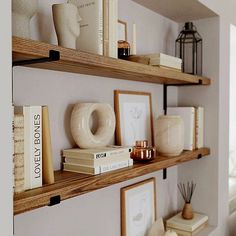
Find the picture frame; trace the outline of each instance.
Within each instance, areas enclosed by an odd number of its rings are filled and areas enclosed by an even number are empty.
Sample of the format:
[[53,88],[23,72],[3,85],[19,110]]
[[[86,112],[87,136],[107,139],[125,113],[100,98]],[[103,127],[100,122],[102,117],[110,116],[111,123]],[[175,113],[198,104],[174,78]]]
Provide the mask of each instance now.
[[147,235],[148,230],[149,231],[156,219],[156,182],[155,178],[151,178],[141,182],[125,187],[121,189],[121,236],[145,235]]
[[154,145],[153,125],[152,108],[152,102],[151,93],[131,91],[115,90],[114,93],[114,103],[116,118],[116,144],[123,146],[134,146],[137,140],[147,140],[150,146]]
[[118,20],[118,41],[121,40],[127,41],[127,22],[120,20]]

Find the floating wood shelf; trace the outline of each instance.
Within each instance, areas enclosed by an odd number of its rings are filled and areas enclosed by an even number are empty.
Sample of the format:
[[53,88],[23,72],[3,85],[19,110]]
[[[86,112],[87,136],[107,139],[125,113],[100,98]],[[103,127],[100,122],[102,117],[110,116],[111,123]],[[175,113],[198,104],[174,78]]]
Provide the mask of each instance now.
[[50,203],[50,199],[54,197],[60,196],[61,200],[64,200],[70,198],[93,191],[137,177],[173,166],[205,156],[210,154],[210,148],[202,148],[197,150],[191,151],[187,151],[183,152],[180,156],[174,157],[169,157],[157,156],[153,161],[146,163],[135,163],[134,166],[121,169],[98,175],[92,176],[81,174],[69,172],[57,171],[55,172],[56,182],[51,185],[47,185],[37,189],[29,190],[19,194],[16,194],[14,198],[14,215],[18,214],[38,208],[49,205]]
[[161,84],[174,84],[178,85],[185,84],[196,84],[209,85],[211,80],[205,77],[196,76],[171,70],[145,65],[137,63],[93,54],[57,46],[41,42],[15,37],[13,37],[13,46],[12,44],[13,58],[13,62],[29,59],[48,57],[50,50],[60,51],[60,60],[52,62],[41,63],[28,65],[29,67],[45,69],[75,73],[92,75],[113,78]]

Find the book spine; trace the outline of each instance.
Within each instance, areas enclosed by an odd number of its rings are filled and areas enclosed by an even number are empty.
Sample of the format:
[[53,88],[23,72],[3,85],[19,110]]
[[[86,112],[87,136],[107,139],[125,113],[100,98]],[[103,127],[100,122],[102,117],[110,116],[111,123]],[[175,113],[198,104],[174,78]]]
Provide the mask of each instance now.
[[98,3],[98,7],[99,17],[98,15],[99,19],[98,17],[99,22],[98,27],[98,40],[99,40],[98,44],[99,48],[98,47],[99,53],[99,55],[103,55],[103,32],[104,34],[103,29],[103,0],[99,0]]
[[42,160],[43,168],[42,173],[43,183],[46,184],[51,184],[55,182],[54,178],[53,161],[52,150],[51,139],[50,128],[48,106],[43,106],[42,109],[42,154],[43,158]]
[[23,115],[16,115],[14,116],[13,125],[13,130],[14,148],[14,152],[13,156],[14,168],[14,192],[17,193],[24,191],[24,119]]
[[24,107],[24,113],[26,122],[25,123],[25,133],[24,137],[25,141],[25,172],[27,172],[25,181],[26,183],[26,187],[30,189],[42,186],[42,130],[42,121],[41,106],[28,106]]
[[202,148],[204,145],[203,137],[204,135],[204,111],[203,107],[198,107],[196,110],[197,115],[196,116],[196,148]]
[[125,161],[121,161],[106,165],[101,165],[100,168],[100,173],[110,172],[108,171],[110,171],[119,169],[127,167],[133,165],[132,163],[133,163],[132,161],[128,160],[123,160]]

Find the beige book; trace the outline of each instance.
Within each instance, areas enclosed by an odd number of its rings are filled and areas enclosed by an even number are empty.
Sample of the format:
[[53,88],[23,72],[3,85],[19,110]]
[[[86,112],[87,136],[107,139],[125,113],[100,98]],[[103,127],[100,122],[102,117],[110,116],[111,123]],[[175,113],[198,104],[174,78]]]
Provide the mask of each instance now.
[[48,108],[47,106],[43,106],[42,109],[42,147],[43,153],[42,157],[43,175],[43,183],[46,184],[51,184],[55,182],[54,175],[52,151],[51,141],[50,126],[49,119]]

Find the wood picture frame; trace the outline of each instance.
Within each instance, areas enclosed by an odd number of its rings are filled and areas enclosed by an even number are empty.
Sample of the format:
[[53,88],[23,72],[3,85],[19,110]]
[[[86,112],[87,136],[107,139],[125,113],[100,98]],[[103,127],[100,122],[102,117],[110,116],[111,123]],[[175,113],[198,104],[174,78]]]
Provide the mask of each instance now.
[[148,231],[152,226],[156,219],[156,181],[154,177],[149,179],[145,180],[135,184],[125,187],[121,189],[121,236],[145,235],[146,235]]
[[140,140],[148,140],[149,145],[154,146],[153,122],[152,109],[152,102],[151,93],[145,92],[128,91],[120,90],[114,90],[114,105],[116,117],[116,144],[123,146],[135,146],[135,141]]
[[118,20],[118,41],[121,40],[127,41],[128,36],[127,35],[127,22],[120,20]]

